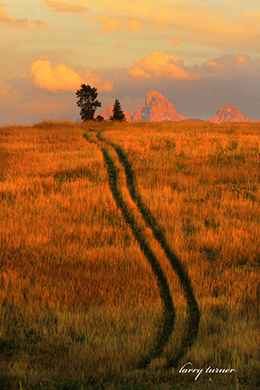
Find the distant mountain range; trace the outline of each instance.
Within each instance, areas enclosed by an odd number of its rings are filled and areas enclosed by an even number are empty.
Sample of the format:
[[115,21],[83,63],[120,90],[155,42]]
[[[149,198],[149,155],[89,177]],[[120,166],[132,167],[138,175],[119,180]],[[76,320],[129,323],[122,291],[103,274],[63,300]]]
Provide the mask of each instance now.
[[[186,118],[177,112],[173,105],[158,91],[150,90],[147,94],[145,103],[143,107],[137,108],[133,116],[132,116],[130,112],[125,112],[126,120],[129,121],[138,121],[153,122],[172,121],[176,122],[188,120],[190,119]],[[215,116],[208,121],[217,123],[220,122],[256,122],[253,120],[251,120],[244,115],[233,105],[227,104],[219,109]],[[109,120],[110,116],[112,115],[113,105],[109,105],[100,115],[106,120]],[[199,120],[200,119],[192,119],[189,120]]]

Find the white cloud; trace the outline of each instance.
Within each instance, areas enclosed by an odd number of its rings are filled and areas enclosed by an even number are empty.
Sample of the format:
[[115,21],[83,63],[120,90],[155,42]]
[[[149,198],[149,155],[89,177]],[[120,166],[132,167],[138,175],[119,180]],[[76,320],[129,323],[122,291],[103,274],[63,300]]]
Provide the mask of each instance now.
[[124,30],[122,29],[128,30],[132,33],[140,33],[145,27],[142,23],[136,20],[129,20],[125,22],[122,22],[114,17],[111,18],[106,16],[96,16],[91,18],[93,20],[101,26],[101,33],[103,34],[107,34],[111,31],[119,31]]
[[[42,25],[45,25],[46,23],[40,20],[38,20],[32,21],[26,18],[12,18],[4,11],[0,9],[0,25],[1,23],[3,24],[21,27],[30,27]],[[0,8],[2,8],[7,4],[0,3]]]
[[162,51],[154,51],[153,53],[141,60],[135,58],[133,67],[127,69],[127,73],[133,77],[148,79],[153,78],[164,78],[182,80],[188,80],[197,79],[200,74],[189,71],[186,67],[185,69],[183,61],[178,57],[174,57],[170,55],[166,54]]
[[63,64],[60,64],[55,67],[52,67],[50,62],[46,60],[39,60],[32,63],[30,76],[34,79],[34,83],[37,87],[47,89],[47,90],[57,92],[58,90],[69,91],[75,91],[83,83],[91,85],[93,87],[95,86],[99,91],[104,92],[111,91],[113,88],[111,82],[104,80],[99,76],[95,74],[90,70],[86,70],[82,76],[73,69]]

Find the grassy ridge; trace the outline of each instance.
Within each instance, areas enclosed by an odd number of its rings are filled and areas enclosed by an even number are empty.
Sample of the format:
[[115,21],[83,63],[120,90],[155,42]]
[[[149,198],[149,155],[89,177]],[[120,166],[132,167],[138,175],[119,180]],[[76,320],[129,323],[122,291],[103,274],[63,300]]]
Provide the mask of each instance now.
[[[7,388],[16,388],[20,380],[25,389],[52,388],[90,388],[110,378],[120,378],[117,386],[123,383],[144,388],[159,388],[159,382],[173,382],[180,387],[183,381],[195,386],[192,376],[183,376],[173,371],[166,375],[160,372],[161,361],[146,374],[133,374],[132,370],[140,357],[149,351],[151,340],[159,327],[163,308],[153,273],[117,208],[110,192],[101,151],[94,145],[87,143],[81,135],[90,127],[99,131],[100,124],[45,123],[30,127],[1,127],[1,167],[0,171],[1,223],[0,285],[1,321],[0,325],[1,361],[0,378]],[[135,173],[138,191],[162,227],[167,240],[187,264],[196,296],[202,309],[201,326],[197,342],[184,360],[193,362],[194,367],[216,366],[237,368],[238,387],[258,388],[259,382],[259,337],[257,332],[259,317],[259,224],[260,220],[259,197],[259,124],[220,124],[186,123],[102,125],[104,136],[124,149]],[[173,356],[181,339],[179,335],[183,325],[185,308],[183,296],[175,275],[168,269],[171,279],[170,287],[176,307],[176,329],[165,351],[165,358]],[[236,378],[221,378],[221,387],[228,381],[228,388],[237,388]],[[219,379],[215,375],[212,379],[216,387]]]

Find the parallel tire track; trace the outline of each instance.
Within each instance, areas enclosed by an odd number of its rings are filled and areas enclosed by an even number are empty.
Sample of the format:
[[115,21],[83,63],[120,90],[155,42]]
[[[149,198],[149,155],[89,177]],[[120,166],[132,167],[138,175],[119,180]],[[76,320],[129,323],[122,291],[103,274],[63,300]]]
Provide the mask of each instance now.
[[171,248],[169,247],[162,229],[156,219],[152,214],[150,210],[143,202],[141,196],[136,189],[134,174],[131,164],[128,160],[124,151],[118,146],[112,142],[108,141],[102,137],[101,132],[96,136],[100,141],[112,147],[118,155],[119,160],[123,167],[126,175],[128,190],[133,201],[135,203],[147,225],[152,231],[154,237],[161,246],[173,269],[177,273],[187,303],[188,313],[188,317],[187,326],[179,350],[173,358],[168,358],[167,367],[177,367],[180,360],[191,346],[195,343],[198,334],[200,318],[200,314],[198,305],[194,295],[190,280],[187,272],[183,266],[180,260]]
[[[159,289],[159,293],[163,303],[163,324],[162,328],[158,333],[152,349],[147,356],[143,356],[139,364],[139,368],[144,368],[148,366],[152,359],[156,359],[162,354],[164,347],[167,343],[172,333],[174,327],[175,311],[173,304],[167,279],[154,253],[148,243],[142,232],[142,229],[138,226],[133,214],[125,202],[121,193],[118,187],[117,178],[117,172],[116,167],[107,149],[101,146],[104,161],[107,171],[109,187],[117,206],[120,210],[126,222],[130,227],[134,236],[138,243],[140,248],[150,263],[152,270],[157,279],[157,284]],[[89,138],[87,134],[84,134],[84,138],[91,143],[96,143]]]

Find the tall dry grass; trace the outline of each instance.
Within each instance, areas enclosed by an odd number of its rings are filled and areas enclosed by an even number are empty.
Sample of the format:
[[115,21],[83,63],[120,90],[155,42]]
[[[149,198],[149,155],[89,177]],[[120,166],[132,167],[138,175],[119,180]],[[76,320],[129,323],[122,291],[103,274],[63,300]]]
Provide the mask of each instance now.
[[[92,388],[103,382],[113,381],[124,388],[160,388],[162,382],[175,382],[179,389],[183,381],[195,385],[193,376],[182,376],[176,371],[165,374],[161,370],[165,359],[155,362],[145,373],[133,371],[141,355],[147,352],[161,322],[162,308],[155,276],[117,208],[109,189],[106,171],[100,149],[83,138],[83,132],[103,130],[103,136],[121,146],[125,150],[134,170],[139,192],[163,229],[168,242],[187,267],[201,311],[202,318],[198,340],[183,361],[192,361],[195,367],[213,366],[237,368],[236,377],[211,377],[212,383],[205,377],[201,378],[208,386],[255,389],[260,385],[259,316],[259,287],[260,233],[259,181],[260,141],[258,124],[217,124],[193,122],[148,124],[131,124],[46,122],[30,127],[6,127],[0,129],[1,166],[0,175],[0,246],[0,327],[1,361],[0,378],[6,389],[17,389],[20,383],[26,389],[43,389]],[[184,299],[176,277],[168,265],[164,264],[177,312],[177,325],[171,340],[164,352],[164,357],[172,357],[180,341],[185,317]],[[122,170],[116,160],[121,190],[126,200],[130,202]],[[160,249],[152,241],[151,232],[145,231],[160,258]]]

